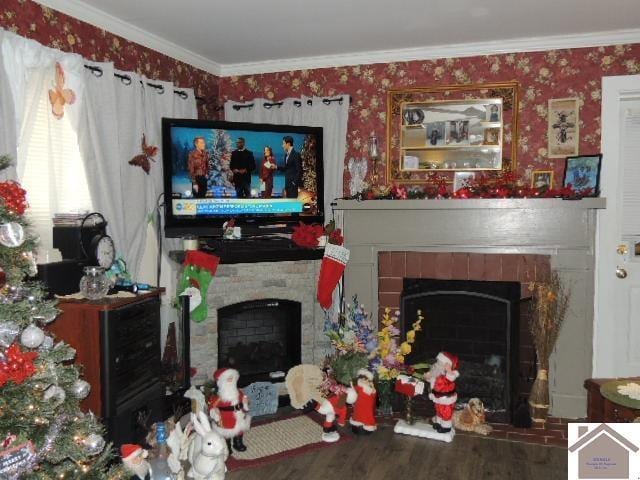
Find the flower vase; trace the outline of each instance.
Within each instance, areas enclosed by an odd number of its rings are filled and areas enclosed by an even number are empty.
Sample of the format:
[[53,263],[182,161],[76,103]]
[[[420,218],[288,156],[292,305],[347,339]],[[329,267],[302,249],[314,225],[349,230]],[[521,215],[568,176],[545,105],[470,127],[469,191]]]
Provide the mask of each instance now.
[[379,380],[377,387],[378,402],[377,415],[381,417],[388,417],[392,416],[393,412],[394,386],[394,380]]
[[549,407],[548,359],[547,361],[538,362],[537,369],[537,374],[534,382],[532,386],[528,402],[530,407],[530,412],[533,422],[540,424],[544,424],[547,420]]

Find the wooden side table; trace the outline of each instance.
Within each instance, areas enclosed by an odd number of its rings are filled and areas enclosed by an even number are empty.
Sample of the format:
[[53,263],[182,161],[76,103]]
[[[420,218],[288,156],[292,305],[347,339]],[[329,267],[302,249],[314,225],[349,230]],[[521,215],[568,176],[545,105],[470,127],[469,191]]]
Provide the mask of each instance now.
[[[599,379],[589,379],[585,380],[584,385],[588,392],[587,417],[588,421],[593,423],[602,422],[620,423],[633,422],[636,418],[640,417],[640,409],[635,409],[617,404],[602,396],[599,388],[604,384],[615,379],[605,378]],[[640,377],[626,378],[623,380],[640,381]]]

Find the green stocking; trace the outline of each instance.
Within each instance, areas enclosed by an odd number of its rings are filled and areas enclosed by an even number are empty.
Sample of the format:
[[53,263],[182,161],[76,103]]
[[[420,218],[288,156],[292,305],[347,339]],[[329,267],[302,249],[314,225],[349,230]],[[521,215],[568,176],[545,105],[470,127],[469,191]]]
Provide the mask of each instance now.
[[190,287],[198,288],[201,295],[201,302],[195,309],[191,310],[191,319],[196,322],[203,322],[207,317],[207,292],[213,276],[211,272],[205,268],[201,268],[195,265],[187,265],[185,267],[180,280],[178,290],[181,294],[186,289]]

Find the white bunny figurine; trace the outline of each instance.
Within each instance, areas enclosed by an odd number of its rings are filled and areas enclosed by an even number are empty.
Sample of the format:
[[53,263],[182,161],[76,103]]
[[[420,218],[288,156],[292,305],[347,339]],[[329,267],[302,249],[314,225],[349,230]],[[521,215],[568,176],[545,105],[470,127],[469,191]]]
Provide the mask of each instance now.
[[227,444],[223,437],[218,433],[212,429],[206,414],[200,410],[197,415],[191,413],[191,421],[197,435],[194,435],[192,441],[189,446],[188,458],[191,465],[188,476],[197,480],[224,480],[226,470],[225,463],[229,455]]

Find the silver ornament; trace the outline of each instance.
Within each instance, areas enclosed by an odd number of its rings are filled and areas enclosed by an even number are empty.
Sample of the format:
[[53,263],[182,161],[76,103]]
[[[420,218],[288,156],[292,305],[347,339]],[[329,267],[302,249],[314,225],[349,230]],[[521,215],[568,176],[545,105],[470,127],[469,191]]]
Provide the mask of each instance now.
[[44,339],[45,335],[43,330],[32,324],[25,329],[22,333],[21,338],[21,342],[25,347],[33,349],[39,347],[42,343]]
[[52,347],[54,342],[52,337],[48,336],[45,335],[44,339],[42,343],[38,349],[39,351],[44,352],[51,350]]
[[82,400],[88,396],[90,392],[91,388],[90,384],[82,379],[78,379],[74,384],[72,388],[73,395],[77,398]]
[[98,434],[92,433],[85,438],[82,442],[86,453],[91,456],[97,455],[104,449],[105,445],[105,441],[103,437]]
[[0,347],[8,348],[13,342],[20,332],[20,327],[14,322],[10,321],[8,322],[0,323]]
[[19,223],[13,222],[8,223],[0,224],[0,244],[6,247],[18,247],[24,243],[25,237],[25,232],[23,227]]
[[56,406],[64,402],[66,398],[66,394],[63,388],[56,385],[52,385],[44,391],[43,399],[46,401],[54,400],[51,402]]

